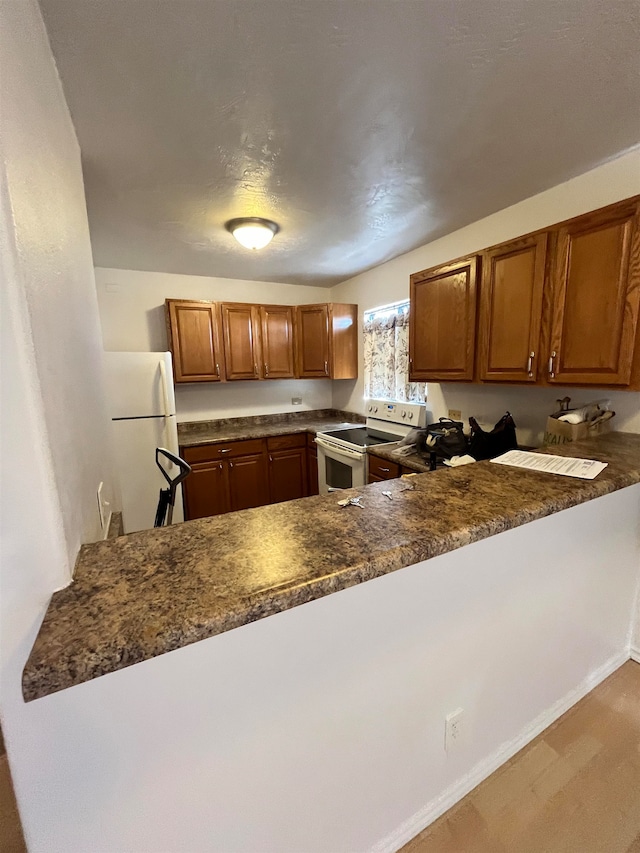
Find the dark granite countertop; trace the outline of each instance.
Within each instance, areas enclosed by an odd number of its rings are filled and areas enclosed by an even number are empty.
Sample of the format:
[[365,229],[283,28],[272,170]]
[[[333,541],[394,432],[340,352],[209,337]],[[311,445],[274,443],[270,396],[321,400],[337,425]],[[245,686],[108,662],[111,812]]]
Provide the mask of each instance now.
[[360,415],[333,409],[326,409],[270,415],[183,423],[178,424],[178,438],[180,447],[190,447],[200,445],[305,432],[316,434],[317,432],[363,424],[366,420]]
[[[413,490],[399,479],[354,489],[340,495],[362,494],[364,509],[338,506],[336,495],[318,496],[137,533],[81,547],[74,583],[54,594],[23,674],[23,693],[27,702],[318,598],[640,482],[640,435],[614,433],[547,451],[598,459],[610,464],[593,482],[482,462],[412,478]],[[393,492],[391,501],[382,494],[383,489]]]

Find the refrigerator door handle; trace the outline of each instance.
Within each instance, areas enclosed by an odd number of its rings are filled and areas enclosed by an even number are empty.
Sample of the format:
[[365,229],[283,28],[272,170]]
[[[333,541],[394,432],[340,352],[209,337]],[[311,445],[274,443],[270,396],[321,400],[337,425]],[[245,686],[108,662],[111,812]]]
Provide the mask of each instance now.
[[161,387],[165,420],[170,416],[169,401],[168,394],[167,379],[165,362],[161,360],[159,363],[160,371]]

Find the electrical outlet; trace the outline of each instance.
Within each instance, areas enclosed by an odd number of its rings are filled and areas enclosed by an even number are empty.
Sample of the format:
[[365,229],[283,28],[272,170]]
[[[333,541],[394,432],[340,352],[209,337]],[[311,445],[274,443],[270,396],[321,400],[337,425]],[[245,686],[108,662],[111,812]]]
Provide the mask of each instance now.
[[459,708],[445,716],[445,750],[449,752],[457,748],[464,742],[465,738],[466,725],[464,713],[464,709]]
[[462,420],[461,410],[452,409],[448,409],[448,416],[451,420],[460,421]]
[[299,397],[292,397],[291,400],[291,404],[294,405],[302,405],[302,397],[297,396]]

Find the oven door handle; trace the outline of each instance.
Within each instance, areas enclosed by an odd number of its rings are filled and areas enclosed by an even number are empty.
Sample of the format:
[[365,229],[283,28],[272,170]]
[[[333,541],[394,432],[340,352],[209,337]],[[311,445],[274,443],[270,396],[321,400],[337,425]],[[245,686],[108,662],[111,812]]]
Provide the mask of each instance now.
[[325,450],[336,455],[342,456],[351,460],[357,460],[362,458],[364,454],[358,451],[353,451],[346,448],[337,446],[334,444],[323,440],[320,436],[316,436],[316,444]]

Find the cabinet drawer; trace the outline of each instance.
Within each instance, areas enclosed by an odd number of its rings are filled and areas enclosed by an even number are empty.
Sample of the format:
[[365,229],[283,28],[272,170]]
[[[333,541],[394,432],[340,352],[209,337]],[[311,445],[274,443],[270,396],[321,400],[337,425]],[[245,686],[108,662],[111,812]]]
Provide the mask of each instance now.
[[203,445],[195,447],[189,447],[183,448],[183,457],[188,463],[196,462],[211,461],[265,452],[265,443],[263,439],[252,439],[239,441]]
[[268,437],[267,442],[268,451],[304,447],[306,444],[306,433],[300,433],[296,434]]
[[370,476],[377,477],[384,479],[392,479],[400,476],[400,467],[397,463],[388,461],[379,457],[371,455],[369,457],[369,472]]

